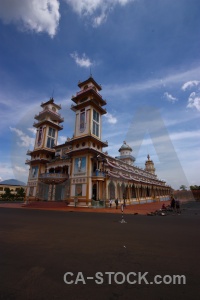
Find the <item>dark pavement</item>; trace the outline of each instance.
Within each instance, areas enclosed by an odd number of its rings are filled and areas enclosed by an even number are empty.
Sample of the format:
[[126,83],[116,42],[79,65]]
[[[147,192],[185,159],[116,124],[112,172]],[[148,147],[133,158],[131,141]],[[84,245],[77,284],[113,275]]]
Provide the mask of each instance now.
[[[170,215],[165,217],[155,216],[125,215],[124,218],[128,223],[120,224],[121,215],[117,214],[100,214],[59,211],[47,211],[0,208],[0,299],[9,300],[19,299],[36,300],[46,299],[50,300],[57,299],[106,299],[110,300],[127,299],[195,299],[200,300],[200,203],[192,203],[185,206],[186,208],[181,215]],[[111,278],[111,284],[108,283],[108,276],[104,272],[123,272],[126,276],[129,272],[142,273],[148,272],[146,278],[150,284],[147,285],[143,279],[141,283],[130,284],[126,281],[122,284],[114,283],[114,274]],[[187,284],[151,284],[155,275],[185,275]],[[72,272],[74,276],[67,276],[68,281],[75,280],[79,271],[78,283],[68,284],[64,283],[63,277],[66,272]],[[94,277],[97,272],[102,272],[103,285],[95,283],[95,279],[87,279],[87,277]],[[123,281],[123,275],[117,274],[116,278],[119,282]],[[139,277],[131,275],[129,280],[132,282]],[[85,279],[86,284],[82,284]]]

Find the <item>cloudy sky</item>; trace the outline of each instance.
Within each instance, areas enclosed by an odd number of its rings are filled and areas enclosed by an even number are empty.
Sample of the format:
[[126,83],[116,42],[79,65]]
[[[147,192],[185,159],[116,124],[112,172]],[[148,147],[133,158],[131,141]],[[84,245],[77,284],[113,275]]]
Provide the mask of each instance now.
[[199,153],[200,143],[200,22],[199,14],[200,8],[199,0],[73,0],[0,0],[0,133],[1,137],[0,152],[0,176],[2,180],[12,178],[27,181],[28,168],[25,164],[27,149],[33,149],[34,133],[33,127],[34,115],[40,111],[40,104],[53,96],[56,102],[62,105],[62,114],[65,119],[64,130],[60,132],[59,142],[61,143],[73,135],[74,125],[74,112],[70,110],[71,96],[78,91],[77,83],[88,78],[91,72],[95,80],[103,86],[102,95],[107,101],[107,115],[103,117],[103,140],[108,140],[109,146],[106,150],[113,156],[119,155],[118,150],[124,140],[132,146],[137,166],[143,167],[148,153],[154,161],[159,178],[166,180],[173,187],[178,188],[182,184],[188,186],[200,183],[199,179],[200,159]]

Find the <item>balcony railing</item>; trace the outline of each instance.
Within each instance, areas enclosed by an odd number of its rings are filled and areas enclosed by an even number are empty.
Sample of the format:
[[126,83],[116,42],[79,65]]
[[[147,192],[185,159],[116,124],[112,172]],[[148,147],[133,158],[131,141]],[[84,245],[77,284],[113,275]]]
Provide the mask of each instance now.
[[27,151],[26,155],[31,155],[32,151],[28,150]]
[[42,173],[44,174],[40,174],[39,178],[68,178],[68,174],[58,173]]
[[63,125],[58,124],[52,121],[53,120],[44,119],[38,122],[34,122],[33,125],[34,127],[39,126],[40,123],[47,121],[51,122],[51,123],[60,127],[63,128]]
[[[56,106],[57,106],[61,109],[62,108],[61,104],[58,105],[57,103]],[[41,101],[41,106],[46,103],[42,102]],[[52,99],[54,103],[54,99],[52,98],[51,97],[50,102]]]
[[35,116],[35,117],[39,117],[38,116],[47,112],[51,113],[60,118],[61,118],[61,114],[58,113],[54,111],[49,109],[46,109],[44,110],[38,113],[40,114],[36,115]]
[[130,159],[134,161],[135,161],[135,157],[134,157],[131,155],[122,155],[114,157],[117,159]]
[[94,172],[92,172],[92,176],[95,177],[105,177],[105,172],[104,172],[97,170]]
[[95,87],[89,87],[86,89],[84,89],[76,93],[76,97],[77,96],[87,91],[92,90],[94,90],[102,99],[102,96],[93,88]]
[[59,184],[64,182],[69,178],[68,174],[58,173],[44,173],[39,175],[39,180],[44,183],[49,184]]

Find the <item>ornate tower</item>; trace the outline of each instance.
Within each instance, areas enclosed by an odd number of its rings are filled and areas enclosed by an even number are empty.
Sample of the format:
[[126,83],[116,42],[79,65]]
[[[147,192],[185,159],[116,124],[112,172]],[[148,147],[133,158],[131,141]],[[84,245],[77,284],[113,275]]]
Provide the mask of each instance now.
[[147,172],[151,173],[155,175],[155,170],[156,170],[154,166],[154,164],[152,160],[150,160],[150,156],[149,153],[147,157],[148,159],[145,163],[145,171],[149,171]]
[[[77,113],[76,114],[75,127],[74,138],[78,138],[86,136],[90,136],[96,139],[101,140],[102,130],[101,132],[102,126],[102,115],[107,113],[103,106],[106,105],[106,101],[102,99],[102,97],[98,92],[103,88],[91,77],[83,82],[79,82],[78,86],[81,90],[75,95],[77,96],[72,96],[72,100],[76,104],[71,106],[72,110]],[[101,149],[101,141],[99,145]]]
[[118,159],[122,160],[128,164],[130,165],[134,165],[133,164],[135,160],[135,158],[131,155],[132,151],[132,149],[127,143],[126,145],[126,141],[124,141],[123,144],[118,151],[120,152],[120,156],[116,157]]
[[59,113],[61,106],[54,103],[54,99],[52,98],[46,102],[41,104],[42,110],[38,115],[35,115],[35,119],[38,120],[33,125],[37,130],[36,132],[35,143],[33,151],[28,150],[26,154],[31,156],[31,160],[26,160],[26,164],[30,165],[28,182],[27,195],[30,200],[37,198],[38,186],[38,182],[40,174],[45,173],[46,169],[46,165],[52,158],[54,156],[55,150],[53,147],[57,145],[58,133],[59,130],[62,130],[63,127],[60,125],[64,120]]
[[[74,97],[72,95],[72,101],[76,104],[72,104],[71,109],[76,113],[74,134],[72,138],[68,140],[65,144],[66,149],[70,149],[69,155],[72,161],[71,172],[71,192],[70,190],[71,200],[78,196],[79,202],[88,204],[93,199],[97,200],[102,198],[104,180],[103,167],[103,155],[102,148],[108,146],[107,142],[102,141],[102,116],[107,113],[103,106],[105,106],[106,102],[99,93],[101,90],[101,86],[90,76],[87,80],[78,83],[79,90]],[[97,176],[97,170],[99,171]]]

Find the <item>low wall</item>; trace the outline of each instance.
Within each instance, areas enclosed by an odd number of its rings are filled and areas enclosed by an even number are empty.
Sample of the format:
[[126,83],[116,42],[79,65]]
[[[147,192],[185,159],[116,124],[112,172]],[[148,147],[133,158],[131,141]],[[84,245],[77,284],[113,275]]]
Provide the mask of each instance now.
[[189,191],[185,190],[187,191],[177,190],[179,191],[174,191],[173,193],[174,197],[180,199],[178,200],[187,201],[195,201],[197,196],[198,194],[199,196],[198,192],[196,195],[194,192],[195,191]]

